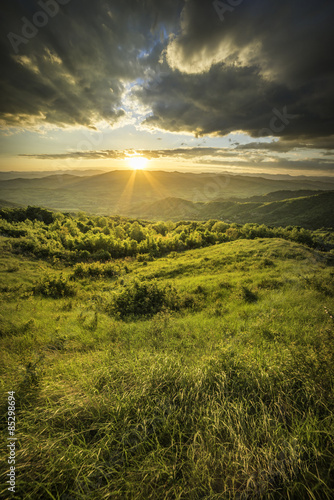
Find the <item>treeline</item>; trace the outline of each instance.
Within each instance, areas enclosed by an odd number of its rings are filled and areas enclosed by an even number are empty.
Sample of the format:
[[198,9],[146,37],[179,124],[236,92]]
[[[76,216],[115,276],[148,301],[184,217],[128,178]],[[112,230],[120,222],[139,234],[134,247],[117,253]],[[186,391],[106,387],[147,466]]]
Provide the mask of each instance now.
[[325,240],[316,233],[300,227],[272,227],[250,223],[242,225],[214,220],[203,222],[182,221],[178,222],[159,222],[155,223],[116,216],[109,217],[99,216],[90,216],[82,212],[75,215],[52,212],[38,207],[0,210],[0,235],[13,238],[8,242],[14,252],[32,254],[40,258],[56,258],[73,263],[77,262],[104,261],[121,258],[138,256],[141,260],[162,256],[171,252],[178,252],[231,241],[242,238],[250,239],[259,238],[282,238],[324,250]]

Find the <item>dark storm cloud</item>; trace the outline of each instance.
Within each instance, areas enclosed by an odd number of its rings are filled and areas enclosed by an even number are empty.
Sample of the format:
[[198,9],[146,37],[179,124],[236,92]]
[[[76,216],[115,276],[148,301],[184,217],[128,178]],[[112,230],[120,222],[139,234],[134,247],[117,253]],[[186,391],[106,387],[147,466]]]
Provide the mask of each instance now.
[[154,113],[145,120],[147,126],[156,127],[171,131],[193,133],[199,136],[207,134],[225,135],[231,132],[241,130],[246,131],[255,136],[270,135],[275,135],[270,128],[272,121],[274,130],[283,126],[286,131],[288,127],[273,113],[273,109],[285,119],[286,114],[284,110],[286,106],[288,125],[295,128],[300,121],[300,115],[303,110],[298,107],[296,101],[298,97],[295,92],[289,93],[275,83],[269,84],[262,79],[256,67],[233,67],[219,64],[214,66],[207,72],[196,74],[185,74],[175,71],[149,83],[136,91],[138,97],[146,106],[151,105]]
[[212,61],[257,65],[263,74],[268,73],[277,81],[291,86],[300,85],[328,76],[333,76],[333,67],[332,58],[329,48],[333,46],[334,36],[332,28],[332,22],[334,10],[331,0],[270,0],[240,0],[234,8],[224,14],[224,21],[220,19],[221,4],[230,2],[206,2],[202,0],[191,0],[186,3],[181,18],[181,30],[170,45],[167,52],[172,56],[171,64],[179,69],[186,69],[189,73],[196,72],[198,66],[208,64]]
[[[332,27],[334,3],[327,0],[271,0],[246,0],[231,3],[235,6],[225,11],[221,6],[229,3],[198,0],[178,1],[156,0],[113,0],[52,0],[24,1],[14,0],[6,4],[1,20],[1,67],[0,88],[1,96],[0,119],[3,126],[29,125],[47,123],[60,126],[79,125],[94,127],[99,120],[105,120],[112,125],[118,122],[128,111],[122,100],[127,84],[137,82],[130,94],[152,111],[145,121],[146,126],[174,132],[185,132],[197,135],[224,135],[234,131],[244,131],[255,137],[274,135],[287,141],[312,142],[316,148],[317,137],[322,145],[334,131],[333,61],[330,48],[334,46],[334,31]],[[47,24],[25,43],[15,43],[8,33],[22,35],[23,17],[33,23],[37,12],[42,11],[41,3],[59,6],[57,14],[47,16]],[[281,152],[290,145],[280,143]]]
[[334,129],[333,109],[334,105],[333,85],[334,81],[333,61],[330,48],[334,46],[334,31],[332,27],[334,4],[328,0],[286,1],[245,0],[225,14],[222,22],[211,1],[192,0],[187,2],[182,14],[179,34],[171,40],[166,51],[166,60],[174,71],[154,79],[138,92],[139,98],[146,103],[151,103],[153,113],[146,121],[147,125],[167,130],[193,132],[199,135],[210,134],[224,135],[234,130],[242,130],[255,137],[271,135],[289,138],[305,138],[331,135]]
[[237,150],[255,150],[270,151],[280,153],[286,153],[295,150],[316,149],[327,150],[321,154],[333,154],[334,148],[334,136],[328,136],[330,137],[304,140],[287,140],[281,139],[277,141],[273,142],[254,142],[238,145]]
[[43,122],[62,126],[75,125],[93,126],[99,120],[103,119],[112,124],[124,115],[121,98],[126,83],[144,76],[148,67],[141,55],[155,46],[158,42],[159,30],[174,24],[177,17],[178,2],[174,2],[173,7],[169,7],[169,2],[148,0],[141,2],[131,0],[126,2],[101,0],[88,1],[70,0],[48,0],[24,2],[16,0],[9,2],[3,10],[1,21],[1,62],[2,72],[0,80],[1,103],[0,118],[4,126],[26,125]]

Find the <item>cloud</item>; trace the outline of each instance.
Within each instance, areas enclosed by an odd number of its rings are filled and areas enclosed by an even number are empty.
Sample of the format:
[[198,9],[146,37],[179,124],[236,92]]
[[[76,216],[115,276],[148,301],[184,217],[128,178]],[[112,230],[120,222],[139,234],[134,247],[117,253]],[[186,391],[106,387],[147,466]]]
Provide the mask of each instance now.
[[40,159],[46,160],[59,159],[126,159],[134,155],[146,157],[148,159],[168,159],[191,160],[209,157],[218,157],[222,158],[227,156],[240,155],[240,154],[236,149],[230,148],[196,147],[191,148],[160,149],[114,150],[79,151],[51,154],[44,153],[40,154],[19,154],[20,157]]
[[80,159],[124,159],[128,157],[125,151],[111,150],[105,151],[81,151],[61,153],[54,154],[50,153],[34,154],[23,154],[17,155],[20,157],[28,158],[32,159],[49,160]]
[[269,151],[281,153],[287,153],[294,150],[316,149],[323,150],[328,150],[322,154],[333,154],[334,150],[334,135],[328,137],[322,138],[299,140],[287,140],[281,139],[277,141],[269,142],[252,142],[240,145],[238,145],[238,150],[256,150]]
[[333,113],[334,97],[332,90],[334,83],[334,64],[328,48],[334,45],[334,32],[330,23],[334,13],[334,4],[325,0],[304,2],[300,0],[295,2],[281,1],[268,2],[264,0],[244,1],[226,13],[222,22],[211,2],[207,3],[197,0],[187,1],[181,15],[178,33],[171,38],[165,52],[165,60],[171,71],[151,79],[146,86],[137,92],[138,98],[145,103],[151,103],[152,113],[144,122],[149,127],[178,132],[188,132],[200,135],[225,135],[233,131],[243,131],[254,137],[273,136],[288,138],[312,138],[332,135],[334,127]]
[[[327,48],[333,45],[334,37],[332,27],[333,4],[327,0],[296,0],[290,3],[288,0],[267,2],[266,0],[241,0],[237,2],[204,2],[200,0],[187,1],[180,17],[180,23],[177,35],[172,38],[167,48],[167,59],[172,67],[186,73],[196,73],[207,72],[213,64],[222,63],[231,65],[250,66],[256,65],[263,76],[285,84],[303,84],[307,81],[317,79],[319,75],[331,75],[333,66],[331,55]],[[226,10],[228,4],[235,5]]]
[[334,46],[334,33],[332,26],[334,3],[327,0],[289,1],[243,0],[221,15],[213,5],[223,4],[198,0],[146,0],[142,1],[100,0],[90,1],[64,0],[14,1],[6,3],[0,23],[2,34],[13,33],[22,37],[25,22],[33,22],[43,3],[61,4],[56,15],[48,17],[46,26],[37,29],[37,34],[18,45],[18,53],[14,50],[13,38],[1,37],[0,60],[2,71],[0,78],[0,123],[2,127],[30,127],[48,124],[61,127],[82,126],[94,128],[102,121],[112,127],[122,124],[128,114],[134,114],[137,120],[143,120],[142,126],[164,131],[203,135],[223,136],[231,132],[242,131],[255,138],[270,136],[281,137],[279,144],[268,146],[259,145],[257,149],[285,152],[295,144],[311,144],[316,149],[333,142],[334,70],[330,47]]
[[149,150],[144,149],[138,150],[112,150],[90,151],[80,151],[52,154],[22,154],[18,156],[39,159],[79,159],[85,158],[86,159],[126,159],[134,155],[143,156],[148,159],[169,158],[190,159],[196,157],[209,155],[210,156],[214,156],[220,153],[223,154],[223,150],[216,148],[179,148],[175,149]]
[[298,89],[273,81],[268,81],[260,74],[257,66],[230,66],[222,63],[212,66],[208,72],[192,75],[174,71],[148,82],[146,86],[136,90],[137,98],[152,108],[152,113],[144,122],[147,127],[169,131],[195,134],[199,136],[208,135],[223,136],[236,131],[242,131],[254,137],[274,136],[295,139],[322,137],[333,134],[334,120],[329,110],[334,108],[334,98],[329,89],[326,95],[320,96],[325,92],[318,92],[317,86],[305,85]]
[[[225,135],[231,132],[243,130],[255,136],[260,136],[260,130],[270,125],[273,106],[281,104],[276,97],[279,90],[276,84],[268,85],[259,76],[256,68],[234,68],[215,64],[208,72],[195,75],[190,75],[175,71],[151,81],[145,86],[136,90],[137,97],[146,105],[152,105],[152,114],[145,121],[146,126],[176,132],[194,133],[200,136],[208,134],[217,135]],[[296,108],[290,95],[286,94],[281,102],[293,104],[292,112],[296,113]]]
[[[94,128],[99,121],[104,121],[113,126],[126,115],[122,105],[122,97],[127,83],[145,75],[149,64],[140,57],[144,51],[151,52],[157,43],[162,20],[167,27],[176,19],[177,1],[172,8],[167,1],[160,2],[147,0],[143,2],[132,0],[126,2],[99,0],[78,2],[74,0],[59,1],[63,6],[59,5],[56,0],[41,1],[45,4],[52,4],[58,6],[58,13],[47,17],[39,2],[12,0],[2,9],[1,30],[0,62],[3,69],[0,79],[0,90],[2,97],[0,108],[0,123],[4,126],[29,126],[41,124],[50,124],[63,127],[81,125]],[[38,11],[48,18],[45,26],[38,28],[34,25]],[[28,38],[23,36],[30,31],[36,34]],[[21,43],[17,36],[26,41]]]
[[[47,160],[63,160],[67,159],[76,160],[104,160],[108,159],[125,160],[134,155],[142,156],[150,160],[176,160],[186,165],[190,164],[194,167],[198,165],[213,166],[223,168],[243,169],[248,168],[259,171],[265,169],[272,171],[281,169],[298,170],[320,170],[331,174],[334,170],[334,157],[330,158],[326,153],[334,154],[331,150],[321,151],[312,156],[314,152],[310,145],[309,150],[303,143],[278,141],[271,143],[259,143],[255,142],[234,147],[219,148],[209,147],[195,147],[167,149],[113,150],[67,152],[59,154],[49,154],[19,155],[28,158]],[[293,155],[287,156],[293,150]]]

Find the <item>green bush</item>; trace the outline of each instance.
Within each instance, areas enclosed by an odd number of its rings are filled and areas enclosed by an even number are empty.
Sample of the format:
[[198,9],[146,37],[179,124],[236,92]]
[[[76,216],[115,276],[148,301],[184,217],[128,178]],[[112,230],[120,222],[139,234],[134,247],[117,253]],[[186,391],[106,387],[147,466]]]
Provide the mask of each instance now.
[[265,258],[261,261],[260,266],[261,267],[274,267],[275,265],[274,261],[268,258]]
[[36,239],[30,238],[32,239],[24,238],[20,238],[20,239],[12,241],[12,246],[13,250],[17,253],[34,253],[37,249],[39,245]]
[[181,308],[184,309],[196,310],[200,309],[200,301],[196,300],[196,298],[191,294],[187,293],[182,296],[182,299],[180,303]]
[[150,317],[165,309],[179,310],[179,299],[176,291],[170,284],[160,288],[156,282],[140,282],[136,280],[125,288],[121,293],[115,295],[107,307],[107,312],[122,319],[129,317],[140,317],[145,316]]
[[46,275],[43,280],[36,284],[34,288],[34,294],[40,294],[44,296],[53,298],[72,297],[76,294],[76,289],[74,285],[69,282],[68,278],[61,273],[60,275]]
[[76,254],[77,261],[87,261],[90,257],[90,253],[86,250],[79,250]]
[[244,286],[241,286],[238,292],[238,297],[242,300],[248,303],[252,303],[257,302],[258,298],[257,295],[248,288]]
[[103,249],[101,249],[92,254],[92,258],[96,261],[105,261],[110,260],[112,256],[111,256],[110,252],[107,251]]
[[100,262],[96,262],[89,264],[83,263],[79,263],[74,266],[72,277],[77,278],[100,278],[107,277],[109,278],[117,276],[119,273],[119,268],[110,263],[104,264]]
[[152,261],[154,260],[153,256],[147,253],[143,254],[139,254],[137,257],[137,261],[140,262],[147,262]]

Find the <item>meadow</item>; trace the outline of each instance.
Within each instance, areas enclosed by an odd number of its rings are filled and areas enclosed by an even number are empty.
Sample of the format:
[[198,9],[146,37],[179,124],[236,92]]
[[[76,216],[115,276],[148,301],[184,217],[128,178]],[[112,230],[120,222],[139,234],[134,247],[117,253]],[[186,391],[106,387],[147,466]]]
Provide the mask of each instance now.
[[154,222],[115,217],[93,217],[85,214],[69,215],[31,207],[24,209],[2,209],[0,215],[0,269],[2,298],[0,322],[1,380],[1,498],[9,498],[6,484],[8,469],[7,391],[16,391],[16,498],[32,500],[111,499],[332,499],[334,494],[333,392],[334,372],[334,243],[332,231],[325,228],[312,231],[297,227],[271,227],[255,224],[229,224],[215,220],[204,221]]

